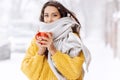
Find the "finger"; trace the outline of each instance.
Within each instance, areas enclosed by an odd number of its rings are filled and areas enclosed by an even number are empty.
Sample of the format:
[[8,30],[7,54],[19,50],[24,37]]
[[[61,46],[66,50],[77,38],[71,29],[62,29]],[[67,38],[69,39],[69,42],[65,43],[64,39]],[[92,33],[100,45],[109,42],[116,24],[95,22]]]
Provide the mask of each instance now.
[[37,40],[36,43],[37,45],[41,47],[42,46],[41,41]]
[[42,44],[41,47],[47,47],[47,45],[46,44]]
[[42,40],[40,41],[49,41],[49,38],[45,37],[41,37]]
[[42,38],[39,36],[37,36],[37,39],[40,40]]
[[41,41],[42,39],[42,37],[38,37],[36,41]]
[[36,42],[37,46],[39,46],[40,48],[41,44],[40,43]]
[[41,42],[41,40],[36,40],[37,43]]
[[41,41],[41,43],[40,41],[41,45],[45,45],[49,43],[46,41]]

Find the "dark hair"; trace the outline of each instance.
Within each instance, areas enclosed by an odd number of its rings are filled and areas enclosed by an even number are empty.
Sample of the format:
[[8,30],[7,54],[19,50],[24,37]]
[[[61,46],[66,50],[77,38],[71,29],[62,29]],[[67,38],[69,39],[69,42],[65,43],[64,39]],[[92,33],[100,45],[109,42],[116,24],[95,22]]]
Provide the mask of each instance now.
[[45,3],[41,11],[40,20],[40,21],[44,22],[44,11],[47,6],[53,6],[57,8],[61,16],[61,17],[65,17],[69,16],[73,18],[79,25],[80,23],[76,17],[73,12],[70,11],[66,8],[60,3],[57,1],[49,1]]

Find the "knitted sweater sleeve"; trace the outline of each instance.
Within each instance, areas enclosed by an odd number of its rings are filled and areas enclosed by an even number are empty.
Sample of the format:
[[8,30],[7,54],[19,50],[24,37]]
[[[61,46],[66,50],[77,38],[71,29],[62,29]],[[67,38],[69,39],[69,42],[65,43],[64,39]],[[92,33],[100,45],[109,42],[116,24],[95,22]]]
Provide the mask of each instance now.
[[81,50],[80,55],[72,58],[67,54],[63,54],[62,52],[58,51],[57,50],[56,55],[55,53],[52,57],[52,59],[57,69],[62,75],[68,79],[73,80],[74,80],[78,79],[82,74],[83,76],[82,71],[82,67],[84,60],[84,56]]
[[45,58],[44,54],[43,56],[38,55],[37,52],[38,49],[36,43],[35,42],[35,38],[31,43],[30,47],[29,47],[23,60],[21,65],[21,69],[24,74],[30,79],[34,80],[38,80],[38,79],[40,75],[41,69],[42,71],[43,63]]

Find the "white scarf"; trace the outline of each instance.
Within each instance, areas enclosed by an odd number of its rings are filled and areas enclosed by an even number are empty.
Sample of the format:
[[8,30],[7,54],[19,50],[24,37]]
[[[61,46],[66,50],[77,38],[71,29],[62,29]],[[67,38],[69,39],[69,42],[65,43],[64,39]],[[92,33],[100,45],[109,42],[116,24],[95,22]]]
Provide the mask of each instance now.
[[[54,44],[57,50],[61,51],[63,53],[67,54],[71,57],[73,57],[78,56],[81,50],[82,50],[85,57],[86,66],[88,67],[91,57],[90,59],[90,54],[88,50],[83,43],[80,38],[73,33],[72,27],[75,27],[72,25],[76,25],[75,24],[79,25],[77,26],[80,27],[79,24],[76,23],[78,22],[75,22],[72,18],[68,17],[63,17],[65,18],[60,18],[60,19],[55,21],[51,23],[48,23],[40,22],[39,29],[39,31],[44,32],[52,32],[53,34],[53,38]],[[54,73],[58,79],[59,80],[66,80],[58,71],[55,67],[54,62],[52,61],[50,53],[48,51],[48,62],[51,69]]]

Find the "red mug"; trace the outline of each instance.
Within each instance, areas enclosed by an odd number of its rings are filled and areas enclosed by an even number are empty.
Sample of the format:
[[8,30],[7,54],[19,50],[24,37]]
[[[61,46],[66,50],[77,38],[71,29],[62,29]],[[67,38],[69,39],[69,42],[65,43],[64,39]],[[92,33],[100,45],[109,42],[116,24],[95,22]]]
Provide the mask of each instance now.
[[39,40],[39,37],[48,37],[47,33],[45,32],[38,32],[35,36],[36,40]]
[[[45,32],[39,32],[35,35],[35,39],[38,40],[39,40],[39,37],[48,37],[47,33]],[[42,44],[44,43],[39,43]]]

